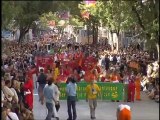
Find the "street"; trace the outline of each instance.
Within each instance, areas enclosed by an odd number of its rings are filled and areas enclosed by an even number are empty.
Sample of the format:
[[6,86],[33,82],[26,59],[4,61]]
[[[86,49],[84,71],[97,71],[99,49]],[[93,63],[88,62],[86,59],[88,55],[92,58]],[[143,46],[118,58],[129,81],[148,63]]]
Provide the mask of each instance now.
[[[125,103],[127,104],[131,106],[132,112],[132,120],[159,120],[159,103],[157,103],[151,100],[147,97],[145,93],[142,92],[142,101],[135,101],[135,103]],[[103,101],[99,101],[98,104],[98,106],[96,110],[96,120],[116,120],[116,109],[118,105],[123,104],[124,104],[124,102],[117,102]],[[38,97],[37,92],[35,92],[34,99],[34,108],[33,113],[34,111],[34,116],[35,120],[45,120],[45,118],[47,114],[47,110],[44,103],[43,107],[38,101]],[[77,103],[77,120],[90,120],[90,116],[88,103],[85,101],[80,101],[78,102]],[[59,112],[59,116],[60,120],[67,120],[68,116],[67,111],[67,105],[65,100],[60,102],[61,106]],[[55,120],[54,118],[51,120]]]

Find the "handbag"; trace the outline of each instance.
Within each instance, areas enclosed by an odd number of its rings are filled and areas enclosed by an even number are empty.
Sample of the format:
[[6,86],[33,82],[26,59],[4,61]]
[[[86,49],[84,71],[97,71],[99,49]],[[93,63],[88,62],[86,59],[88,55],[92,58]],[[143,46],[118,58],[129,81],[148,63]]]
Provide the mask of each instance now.
[[58,100],[57,103],[55,105],[56,111],[58,111],[60,107],[60,102]]

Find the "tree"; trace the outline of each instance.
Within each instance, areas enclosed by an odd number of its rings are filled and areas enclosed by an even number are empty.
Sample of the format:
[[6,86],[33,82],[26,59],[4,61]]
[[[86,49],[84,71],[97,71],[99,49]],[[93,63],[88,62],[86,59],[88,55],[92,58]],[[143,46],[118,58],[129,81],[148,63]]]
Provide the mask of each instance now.
[[[19,28],[20,32],[20,36],[18,41],[21,43],[25,35],[29,30],[32,26],[34,22],[38,20],[40,15],[46,12],[48,12],[54,10],[53,7],[53,2],[51,1],[11,1],[13,2],[8,1],[4,1],[2,4],[2,18],[3,18],[6,20],[3,22],[8,21],[5,23],[10,23],[12,21],[10,20],[15,20],[15,25]],[[7,9],[6,10],[6,6],[9,7],[7,6],[12,7]],[[54,2],[55,6],[57,3],[58,2]],[[13,15],[10,13],[14,13]],[[7,24],[3,24],[5,25]],[[9,16],[10,15],[12,16]]]
[[146,40],[148,47],[149,50],[154,51],[156,50],[153,48],[157,48],[158,56],[158,60],[159,58],[159,0],[146,0],[144,3],[142,0],[138,1],[133,0],[135,1],[130,1],[129,4],[130,4],[132,8],[132,12],[134,13],[136,20],[137,23],[141,29],[141,32],[142,30],[144,36],[143,36]]

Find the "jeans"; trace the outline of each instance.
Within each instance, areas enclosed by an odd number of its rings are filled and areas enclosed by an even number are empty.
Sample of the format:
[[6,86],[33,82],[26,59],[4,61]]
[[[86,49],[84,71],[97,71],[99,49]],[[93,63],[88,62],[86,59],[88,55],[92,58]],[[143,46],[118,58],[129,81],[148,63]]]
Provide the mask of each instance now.
[[53,111],[52,115],[55,117],[58,117],[58,113],[55,106],[55,102],[53,100]]
[[[76,120],[77,117],[77,114],[76,114],[76,96],[69,96],[67,100],[67,106],[68,106],[68,116],[69,116],[68,120]],[[73,115],[72,115],[71,108],[73,112]],[[72,117],[73,116],[73,117]]]
[[51,103],[46,103],[46,105],[48,112],[47,116],[45,120],[51,120],[53,112],[53,104]]

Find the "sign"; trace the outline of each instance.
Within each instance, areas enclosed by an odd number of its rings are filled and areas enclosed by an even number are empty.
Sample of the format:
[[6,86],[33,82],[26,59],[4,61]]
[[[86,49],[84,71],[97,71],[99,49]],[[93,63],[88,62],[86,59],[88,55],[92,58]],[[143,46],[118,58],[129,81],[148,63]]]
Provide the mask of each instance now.
[[38,68],[41,67],[43,67],[46,71],[47,67],[48,66],[52,67],[53,65],[53,61],[54,63],[53,58],[52,56],[46,56],[44,57],[36,57],[36,64]]
[[[123,100],[123,91],[124,85],[121,83],[99,83],[101,82],[97,83],[101,90],[101,96],[102,94],[101,98],[99,95],[98,99],[105,100]],[[84,82],[80,83],[77,83],[77,96],[78,100],[85,100],[86,98],[86,94],[85,90],[87,85],[89,84]],[[61,83],[60,86],[60,91],[61,93],[60,98],[61,100],[65,100],[67,99],[66,94],[66,83]]]

